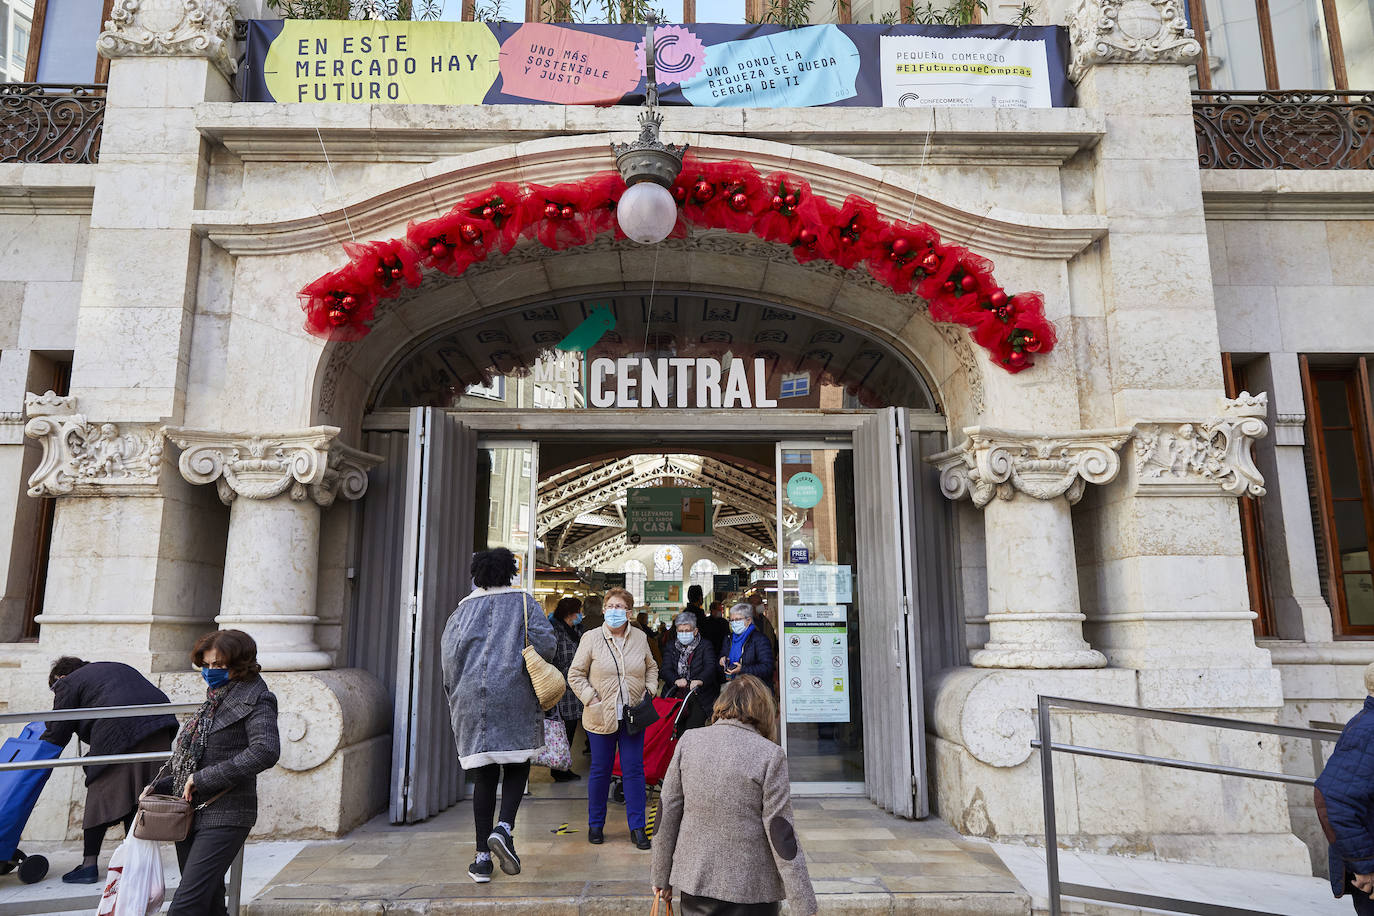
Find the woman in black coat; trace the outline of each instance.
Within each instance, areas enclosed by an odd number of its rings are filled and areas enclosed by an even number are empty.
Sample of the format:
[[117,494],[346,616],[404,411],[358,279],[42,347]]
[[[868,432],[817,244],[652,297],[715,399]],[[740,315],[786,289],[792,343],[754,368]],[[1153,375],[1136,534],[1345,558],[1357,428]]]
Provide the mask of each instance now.
[[179,733],[169,765],[171,776],[161,779],[154,792],[179,794],[194,804],[194,817],[188,837],[175,845],[182,876],[168,916],[227,916],[224,875],[246,840],[257,817],[256,775],[274,766],[280,755],[277,701],[258,672],[256,643],[248,634],[238,630],[219,630],[203,636],[192,649],[192,659],[207,683],[207,699]]
[[[83,813],[83,863],[62,877],[68,884],[92,884],[99,881],[98,856],[108,828],[122,822],[127,836],[141,790],[155,777],[160,764],[153,762],[85,766],[86,800]],[[118,662],[90,662],[66,655],[55,662],[50,670],[49,685],[54,694],[54,710],[161,704],[169,703],[168,697],[134,668]],[[89,756],[97,756],[155,752],[169,750],[178,725],[175,717],[169,714],[146,716],[49,722],[42,739],[64,748],[73,736],[90,747]]]
[[674,621],[674,633],[664,653],[664,662],[659,671],[664,683],[662,697],[686,698],[691,691],[690,707],[681,720],[683,731],[704,725],[719,693],[719,668],[716,662],[716,647],[699,631],[695,614],[688,610],[677,615]]
[[733,606],[729,611],[731,636],[720,648],[721,655],[720,666],[728,682],[743,674],[753,675],[766,685],[773,685],[774,655],[769,638],[754,624],[755,607],[747,602],[741,602]]
[[[582,603],[580,599],[570,596],[560,599],[550,619],[556,640],[555,656],[552,662],[566,678],[582,636]],[[570,749],[577,725],[582,716],[583,706],[577,695],[568,689],[554,708],[547,716],[563,720]],[[551,770],[551,777],[558,782],[580,779],[580,775],[571,770]]]

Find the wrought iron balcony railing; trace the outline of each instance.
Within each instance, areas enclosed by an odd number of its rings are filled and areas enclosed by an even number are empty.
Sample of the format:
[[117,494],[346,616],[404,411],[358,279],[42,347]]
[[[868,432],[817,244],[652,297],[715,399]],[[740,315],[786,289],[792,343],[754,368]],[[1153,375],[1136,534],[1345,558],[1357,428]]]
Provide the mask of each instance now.
[[1302,91],[1195,91],[1193,113],[1200,167],[1216,169],[1293,169],[1322,170],[1374,168],[1374,92]]
[[106,102],[104,85],[11,83],[0,85],[0,162],[55,163],[94,163],[98,159]]

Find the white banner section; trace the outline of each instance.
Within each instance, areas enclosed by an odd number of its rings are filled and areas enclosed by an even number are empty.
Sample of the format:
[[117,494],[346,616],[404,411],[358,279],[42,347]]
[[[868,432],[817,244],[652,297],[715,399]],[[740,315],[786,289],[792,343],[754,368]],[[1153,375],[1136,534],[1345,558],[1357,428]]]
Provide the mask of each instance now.
[[880,37],[882,98],[884,107],[945,107],[1052,108],[1046,45],[1041,41],[968,37],[946,38],[908,35]]

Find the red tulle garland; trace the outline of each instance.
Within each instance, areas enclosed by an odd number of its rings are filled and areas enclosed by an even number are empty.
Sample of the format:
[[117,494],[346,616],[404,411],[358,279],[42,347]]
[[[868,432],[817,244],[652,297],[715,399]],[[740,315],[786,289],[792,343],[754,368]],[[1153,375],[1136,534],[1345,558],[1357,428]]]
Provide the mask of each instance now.
[[[684,239],[690,227],[723,229],[790,246],[799,264],[825,258],[848,270],[863,265],[876,280],[900,295],[915,292],[928,303],[932,320],[963,324],[997,364],[1013,374],[1033,365],[1032,354],[1050,352],[1057,341],[1054,326],[1045,316],[1043,296],[1037,292],[1009,294],[996,283],[992,262],[959,246],[944,244],[930,225],[883,219],[872,202],[853,194],[837,207],[814,193],[805,178],[782,171],[763,176],[743,160],[706,162],[689,155],[671,192],[679,205],[679,219],[670,237]],[[344,244],[350,263],[313,281],[298,293],[310,334],[333,340],[357,340],[368,334],[378,304],[420,284],[424,270],[435,269],[455,278],[492,253],[507,253],[523,236],[556,251],[584,245],[607,231],[622,239],[614,213],[626,185],[614,171],[552,186],[503,182],[467,196],[441,217],[410,223],[403,238]]]

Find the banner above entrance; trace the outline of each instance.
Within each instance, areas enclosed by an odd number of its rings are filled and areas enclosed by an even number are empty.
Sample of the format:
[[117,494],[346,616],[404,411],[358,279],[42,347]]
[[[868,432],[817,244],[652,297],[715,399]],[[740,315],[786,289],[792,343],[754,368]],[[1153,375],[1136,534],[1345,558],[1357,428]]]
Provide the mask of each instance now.
[[[661,26],[655,31],[661,105],[778,108],[828,106],[1043,108],[1073,105],[1073,89],[1067,78],[1067,35],[1062,27],[882,25],[817,25],[795,28],[767,25],[692,24]],[[250,22],[239,88],[244,101],[291,103],[436,104],[642,104],[644,26],[555,23],[529,23],[266,20]]]
[[709,488],[675,487],[660,486],[628,488],[625,514],[627,539],[631,545],[661,543],[698,542],[710,540],[713,536],[713,519],[712,492]]

